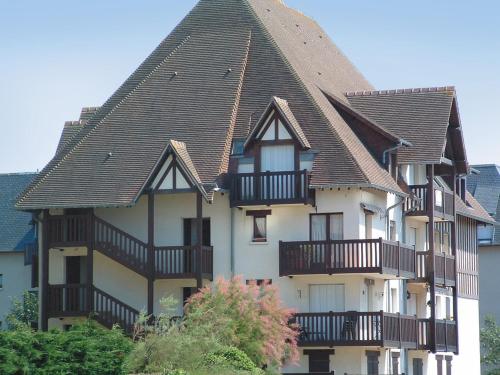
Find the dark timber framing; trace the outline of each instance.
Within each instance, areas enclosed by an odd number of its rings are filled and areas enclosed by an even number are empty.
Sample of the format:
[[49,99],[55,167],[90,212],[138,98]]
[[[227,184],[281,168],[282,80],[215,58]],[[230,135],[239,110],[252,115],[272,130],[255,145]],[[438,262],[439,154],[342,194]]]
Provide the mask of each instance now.
[[154,196],[154,192],[149,192],[148,195],[148,242],[147,265],[147,291],[147,311],[148,315],[153,315],[154,305],[154,259],[155,255],[154,242],[154,215],[155,217],[154,209],[155,201]]
[[44,210],[42,220],[42,238],[41,261],[41,301],[40,303],[41,307],[40,312],[41,312],[40,316],[41,322],[40,327],[42,331],[47,331],[48,327],[48,289],[49,285],[48,281],[49,267],[49,255],[48,232],[48,210]]
[[203,284],[203,223],[203,198],[201,193],[197,191],[196,196],[196,204],[197,236],[197,251],[198,255],[197,260],[198,260],[197,271],[197,287],[198,289],[202,288]]
[[[434,238],[435,218],[433,209],[428,211],[429,218],[428,225],[428,236],[430,259],[429,266],[429,280],[430,286],[431,314],[430,321],[431,339],[430,347],[432,352],[436,353],[436,308],[435,304],[436,300],[435,271],[435,259]],[[427,178],[428,182],[427,191],[432,193],[427,193],[427,207],[434,207],[435,196],[433,188],[434,188],[434,165],[427,165]]]

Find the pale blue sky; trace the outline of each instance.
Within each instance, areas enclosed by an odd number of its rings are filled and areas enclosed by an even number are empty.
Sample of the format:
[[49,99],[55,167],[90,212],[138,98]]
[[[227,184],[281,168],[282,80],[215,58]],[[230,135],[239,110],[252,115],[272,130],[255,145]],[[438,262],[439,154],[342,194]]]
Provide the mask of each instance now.
[[[0,128],[0,172],[34,171],[43,167],[53,155],[64,121],[77,119],[82,106],[94,106],[102,104],[194,5],[196,0],[46,0],[24,0],[20,1],[0,0]],[[417,1],[385,0],[285,0],[287,4],[302,11],[319,22],[335,42],[373,84],[378,89],[456,85],[470,163],[500,163],[500,123],[498,112],[500,105],[500,4],[494,0],[421,0]]]

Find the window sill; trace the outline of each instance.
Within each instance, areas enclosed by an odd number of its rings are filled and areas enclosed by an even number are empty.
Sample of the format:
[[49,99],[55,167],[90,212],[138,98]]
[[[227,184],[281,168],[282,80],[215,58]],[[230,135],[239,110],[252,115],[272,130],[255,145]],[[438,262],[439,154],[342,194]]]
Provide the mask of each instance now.
[[265,241],[250,241],[250,245],[268,245],[268,241],[267,240]]

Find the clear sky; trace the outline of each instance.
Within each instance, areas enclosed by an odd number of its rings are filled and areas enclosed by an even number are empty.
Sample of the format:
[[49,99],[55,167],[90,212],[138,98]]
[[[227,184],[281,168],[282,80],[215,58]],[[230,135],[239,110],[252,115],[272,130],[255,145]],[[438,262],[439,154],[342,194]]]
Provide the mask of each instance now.
[[[47,1],[31,0],[14,1],[0,0],[0,151],[0,172],[34,171],[43,167],[53,155],[65,120],[77,120],[82,106],[100,106],[185,15],[197,1],[193,0],[51,0]],[[388,0],[284,0],[288,5],[300,10],[320,23],[335,42],[374,85],[379,89],[403,88],[452,85],[456,86],[470,163],[500,163],[500,4],[495,0],[424,0],[414,1]]]

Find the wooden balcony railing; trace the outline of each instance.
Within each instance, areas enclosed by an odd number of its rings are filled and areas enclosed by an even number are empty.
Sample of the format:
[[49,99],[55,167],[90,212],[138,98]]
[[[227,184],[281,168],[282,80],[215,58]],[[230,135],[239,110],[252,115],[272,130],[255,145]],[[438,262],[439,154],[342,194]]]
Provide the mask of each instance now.
[[455,257],[444,253],[439,253],[435,255],[435,273],[436,283],[441,285],[448,286],[455,286],[456,284],[455,261]]
[[56,215],[46,217],[48,229],[47,233],[49,245],[54,247],[61,246],[79,246],[86,245],[89,237],[89,215]]
[[361,273],[379,273],[411,278],[415,278],[415,250],[410,246],[380,239],[362,239],[358,240],[279,242],[279,258],[280,276],[316,274]]
[[47,300],[48,312],[49,316],[80,316],[85,314],[88,312],[87,307],[87,285],[83,284],[60,284],[56,285],[50,285],[48,289]]
[[[439,318],[436,322],[436,351],[443,352],[456,352],[457,349],[458,335],[456,322],[452,320],[440,320]],[[430,319],[418,319],[418,348],[424,350],[431,350],[432,342],[431,328]]]
[[[166,246],[164,247],[155,247],[155,271],[156,277],[163,278],[192,278],[196,277],[198,262],[198,257],[199,251],[197,246]],[[209,246],[202,246],[202,273],[212,275],[213,271],[213,248]]]
[[[148,276],[148,245],[140,240],[102,219],[92,215],[62,215],[58,216],[49,216],[47,221],[49,246],[53,247],[88,246],[92,238],[95,250],[100,252],[108,257],[143,276]],[[154,275],[159,278],[187,278],[196,277],[197,268],[197,251],[195,246],[163,246],[154,248]],[[202,246],[202,271],[203,275],[211,278],[213,273],[213,247]]]
[[94,246],[105,255],[142,275],[147,275],[148,246],[145,243],[105,221],[97,217],[94,217]]
[[291,322],[298,325],[300,330],[299,341],[299,346],[380,346],[400,348],[417,348],[418,341],[417,330],[417,317],[381,312],[351,312],[304,313],[297,313]]
[[[427,216],[431,213],[428,207],[428,184],[423,185],[413,185],[409,186],[411,193],[418,199],[407,198],[405,204],[405,211],[407,211],[409,216]],[[453,206],[454,194],[447,190],[436,187],[434,189],[434,214],[445,219],[452,219],[454,215]]]
[[241,173],[231,175],[230,190],[230,201],[231,207],[246,205],[265,205],[278,204],[301,203],[308,203],[310,199],[309,192],[309,184],[310,174],[306,169],[299,171],[269,172]]
[[457,339],[458,339],[456,322],[451,320],[436,320],[436,350],[444,352],[455,352],[457,349]]
[[139,316],[139,311],[94,286],[93,289],[93,308],[92,312],[94,313],[95,319],[105,326],[110,328],[117,323],[127,334],[131,334],[133,332],[133,328]]
[[[442,253],[437,253],[435,256],[435,276],[436,284],[447,286],[456,286],[455,260],[455,256]],[[429,263],[431,260],[430,252],[417,252],[417,273],[416,280],[428,281],[430,277],[430,271]]]

